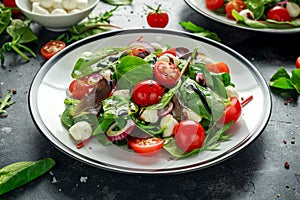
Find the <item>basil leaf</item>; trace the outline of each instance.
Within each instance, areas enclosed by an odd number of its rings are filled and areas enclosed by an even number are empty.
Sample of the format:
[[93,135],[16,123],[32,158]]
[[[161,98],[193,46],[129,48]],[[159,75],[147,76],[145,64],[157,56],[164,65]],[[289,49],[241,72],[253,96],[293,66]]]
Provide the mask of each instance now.
[[133,56],[126,56],[120,59],[120,63],[116,66],[115,72],[114,76],[115,75],[118,81],[117,84],[118,89],[131,89],[139,82],[144,80],[151,79],[153,76],[153,70],[151,66],[151,65],[141,58]]
[[0,10],[0,25],[1,23],[0,30],[0,34],[5,31],[6,27],[9,25],[12,15],[11,11],[8,9],[6,10]]
[[72,114],[71,116],[71,112],[74,106],[72,105],[68,105],[62,114],[61,119],[61,121],[65,128],[67,129],[72,128],[70,127],[74,125],[74,120]]
[[8,34],[13,38],[13,42],[16,42],[20,44],[34,41],[38,39],[30,28],[29,26],[30,22],[31,21],[27,20],[23,21],[19,19],[14,19],[16,20],[12,20],[10,25],[6,28]]
[[0,195],[12,190],[25,184],[40,176],[48,171],[55,165],[55,161],[51,158],[47,158],[34,162],[19,162],[11,164],[1,169],[0,170]]
[[294,69],[292,72],[292,74],[291,79],[290,79],[294,87],[300,95],[300,69]]

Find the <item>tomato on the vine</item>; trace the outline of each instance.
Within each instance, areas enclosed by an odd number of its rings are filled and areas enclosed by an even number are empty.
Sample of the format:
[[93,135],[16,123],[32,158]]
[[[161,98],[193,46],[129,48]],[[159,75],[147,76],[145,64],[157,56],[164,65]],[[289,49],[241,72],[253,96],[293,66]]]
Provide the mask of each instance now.
[[85,95],[89,93],[89,90],[90,88],[88,84],[86,84],[86,81],[81,79],[76,79],[72,81],[69,86],[69,90],[73,97],[77,99],[82,99]]
[[230,73],[230,70],[227,64],[223,62],[215,62],[217,63],[212,63],[211,65],[211,63],[206,65],[206,68],[211,72],[218,73],[222,73],[227,72],[225,73]]
[[43,56],[47,59],[49,59],[57,53],[66,47],[66,44],[62,41],[56,40],[52,40],[48,42],[42,46],[40,51]]
[[231,97],[230,99],[230,103],[231,104],[227,105],[221,118],[219,121],[220,124],[227,124],[232,121],[234,121],[234,122],[238,120],[242,112],[242,107],[240,102],[237,97]]
[[159,4],[157,8],[158,9],[155,9],[149,6],[147,6],[151,11],[148,13],[147,18],[147,23],[148,23],[150,27],[157,28],[162,28],[166,27],[169,21],[169,16],[167,12],[160,10],[161,4]]
[[157,138],[153,137],[155,138],[139,138],[129,139],[128,142],[129,146],[137,153],[140,155],[145,156],[152,156],[160,152],[163,146],[164,142],[162,138]]
[[134,102],[140,106],[146,106],[158,103],[162,97],[163,93],[164,95],[164,90],[162,86],[157,82],[153,80],[146,80],[140,82],[135,85],[132,91],[132,98]]
[[300,55],[296,60],[296,68],[300,68]]
[[190,152],[194,150],[194,149],[201,148],[203,144],[205,138],[205,134],[204,129],[201,124],[193,120],[183,120],[176,124],[173,130],[175,135],[174,137],[175,141],[179,148],[185,152]]
[[208,9],[214,11],[222,7],[224,3],[224,0],[205,0],[206,6]]
[[281,22],[291,21],[291,17],[290,17],[289,13],[286,8],[277,5],[270,9],[267,13],[267,18],[270,19]]
[[177,81],[180,77],[180,69],[175,65],[171,63],[164,61],[157,61],[154,66],[154,75],[157,81],[161,84],[167,87],[172,87],[176,85]]
[[244,0],[231,0],[233,1],[229,1],[226,5],[225,7],[225,11],[227,15],[227,16],[229,19],[233,19],[234,21],[234,18],[232,14],[232,11],[235,10],[238,12],[242,11],[242,10],[246,9],[246,4],[242,1]]

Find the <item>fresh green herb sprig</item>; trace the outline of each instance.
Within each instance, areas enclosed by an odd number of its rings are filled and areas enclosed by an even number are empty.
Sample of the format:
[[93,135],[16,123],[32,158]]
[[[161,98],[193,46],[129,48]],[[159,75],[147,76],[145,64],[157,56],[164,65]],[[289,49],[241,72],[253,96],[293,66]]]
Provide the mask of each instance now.
[[128,5],[132,4],[132,1],[134,0],[101,0],[101,1],[111,5]]
[[14,101],[9,100],[11,99],[12,95],[13,94],[11,90],[10,89],[6,95],[5,95],[4,99],[0,99],[0,117],[3,117],[8,115],[8,112],[4,109],[10,106],[16,102]]
[[216,33],[210,31],[205,29],[204,28],[197,25],[192,22],[188,21],[189,22],[179,22],[180,25],[187,30],[188,30],[198,35],[206,37],[212,39],[216,41],[221,42],[221,40]]
[[118,6],[116,6],[116,7],[110,10],[105,12],[104,14],[95,16],[93,17],[89,16],[87,20],[80,23],[76,25],[71,26],[68,30],[68,31],[58,36],[56,39],[64,42],[67,44],[74,42],[87,37],[105,32],[111,29],[112,28],[121,28],[110,24],[110,19],[113,15],[113,11],[117,10]]
[[0,45],[1,46],[0,53],[0,57],[1,65],[5,64],[4,63],[4,52],[14,51],[24,58],[27,61],[31,59],[24,53],[26,52],[30,54],[34,57],[36,57],[36,54],[28,47],[24,45],[24,44],[32,42],[37,40],[38,39],[31,29],[30,26],[31,20],[27,19],[23,20],[19,19],[12,19],[12,10],[13,9],[4,7],[3,4],[0,4],[0,38],[1,36]]
[[12,190],[17,188],[25,184],[42,175],[48,171],[55,165],[55,161],[51,158],[46,158],[38,161],[32,162],[19,162],[8,165],[0,169],[0,195],[1,195]]

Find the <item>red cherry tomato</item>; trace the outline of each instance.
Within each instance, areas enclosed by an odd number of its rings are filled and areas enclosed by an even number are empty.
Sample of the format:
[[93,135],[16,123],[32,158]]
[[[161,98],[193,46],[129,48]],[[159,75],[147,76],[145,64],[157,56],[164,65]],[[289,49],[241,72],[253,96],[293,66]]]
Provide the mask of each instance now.
[[164,90],[162,86],[157,82],[153,80],[146,80],[138,83],[134,86],[132,93],[132,98],[134,102],[140,106],[146,106],[158,103],[162,97],[163,93],[164,95]]
[[281,22],[290,21],[291,21],[291,18],[286,8],[280,6],[276,6],[272,8],[267,12],[267,18],[270,19]]
[[224,111],[223,115],[219,121],[220,124],[227,124],[232,121],[237,121],[240,116],[242,112],[242,109],[241,104],[237,97],[231,97],[230,100],[230,104],[226,106],[226,107]]
[[82,99],[85,95],[89,93],[89,88],[90,88],[86,83],[84,80],[78,79],[76,79],[72,81],[69,86],[69,90],[73,97],[77,99]]
[[[15,0],[3,0],[3,4],[5,7],[12,8],[17,8],[17,6],[15,2]],[[12,10],[12,12],[14,15],[17,14],[21,14],[21,11],[19,10]]]
[[178,55],[176,53],[176,48],[171,48],[169,49],[165,51],[164,51],[157,56],[159,57],[165,54],[172,54],[174,56]]
[[206,3],[206,7],[210,10],[214,11],[222,7],[224,3],[224,0],[206,0],[205,3]]
[[134,48],[128,51],[128,55],[135,56],[139,57],[144,58],[149,55],[149,53],[147,49],[140,47],[136,47],[138,48]]
[[241,0],[231,0],[233,1],[229,1],[226,5],[225,7],[225,11],[227,15],[227,16],[229,19],[233,19],[233,20],[235,19],[232,14],[232,11],[235,10],[238,12],[240,12],[242,10],[246,9],[246,4]]
[[210,72],[218,73],[222,73],[227,72],[225,73],[230,73],[230,72],[229,68],[227,64],[223,62],[218,62],[211,64],[207,64],[206,67]]
[[175,65],[171,63],[169,63],[165,61],[157,61],[154,66],[154,75],[157,81],[161,84],[167,87],[173,87],[175,84],[176,86],[177,81],[180,77],[180,69]]
[[296,61],[296,68],[300,68],[300,56],[299,56]]
[[194,150],[195,149],[200,148],[203,144],[205,138],[205,134],[204,129],[201,124],[195,121],[191,120],[183,120],[176,124],[173,130],[175,135],[174,137],[175,141],[179,148],[183,150],[185,152],[190,152]]
[[64,47],[65,49],[66,44],[64,42],[57,40],[53,40],[48,42],[42,46],[40,51],[43,56],[47,59],[51,58],[53,56],[58,52],[62,50]]
[[162,148],[164,143],[163,139],[159,138],[133,138],[135,139],[130,139],[128,142],[129,146],[137,153],[140,155],[145,156],[152,156],[160,152]]
[[157,9],[151,8],[153,7],[148,6],[148,8],[152,10],[152,11],[148,13],[147,18],[147,23],[148,23],[150,27],[157,28],[162,28],[166,27],[169,21],[169,17],[167,13],[164,11],[162,11],[160,10],[161,4],[159,4]]

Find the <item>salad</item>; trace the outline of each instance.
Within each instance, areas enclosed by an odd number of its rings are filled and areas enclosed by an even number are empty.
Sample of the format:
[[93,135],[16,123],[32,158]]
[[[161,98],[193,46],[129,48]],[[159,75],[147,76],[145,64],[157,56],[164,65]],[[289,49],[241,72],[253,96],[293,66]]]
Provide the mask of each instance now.
[[205,0],[205,4],[208,9],[214,12],[219,15],[224,15],[229,19],[234,20],[240,25],[249,27],[254,28],[263,28],[284,29],[300,27],[300,0],[229,0]]
[[182,47],[161,46],[160,44],[143,41],[142,37],[122,47],[105,47],[95,52],[86,52],[76,61],[71,74],[73,79],[69,85],[68,94],[64,101],[66,107],[61,116],[62,123],[69,133],[77,148],[81,148],[91,140],[97,140],[100,145],[117,145],[129,151],[144,156],[154,156],[163,149],[175,158],[181,158],[196,154],[205,150],[217,150],[221,142],[229,140],[231,135],[228,130],[241,116],[243,105],[250,101],[252,97],[243,101],[239,99],[237,90],[231,80],[229,66],[223,62],[214,62],[203,53],[199,52],[198,47],[192,50]]

